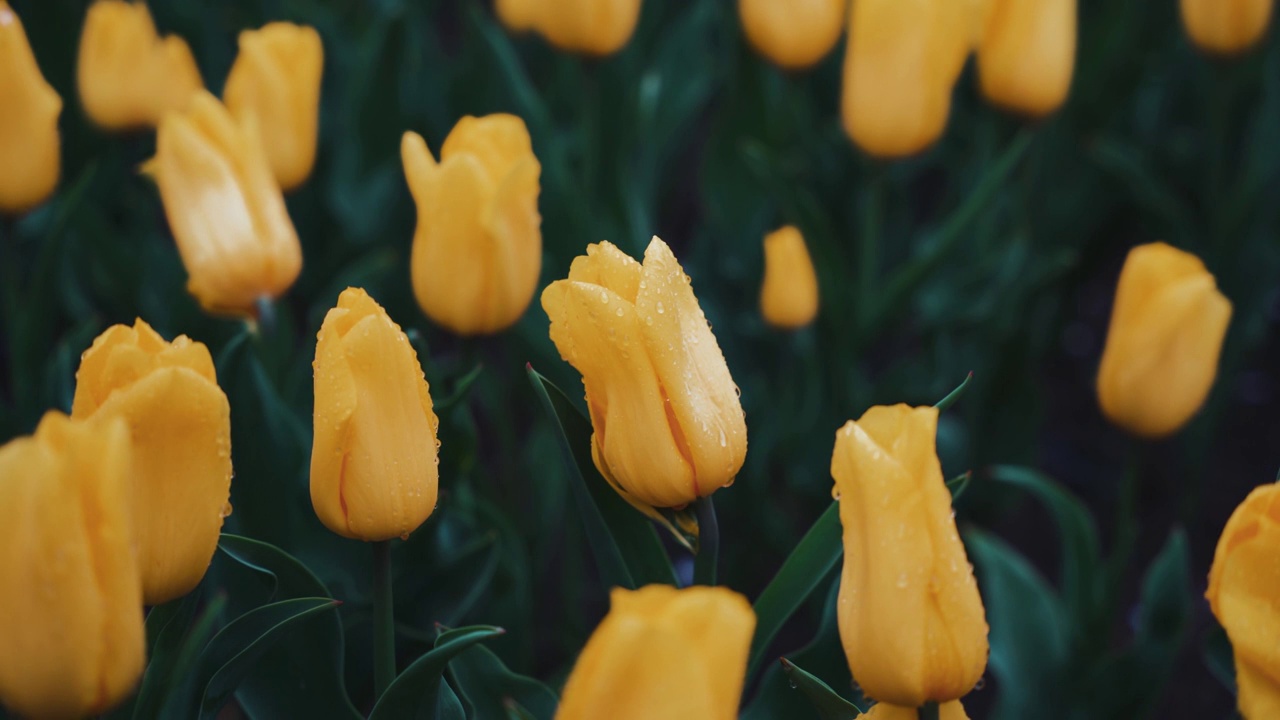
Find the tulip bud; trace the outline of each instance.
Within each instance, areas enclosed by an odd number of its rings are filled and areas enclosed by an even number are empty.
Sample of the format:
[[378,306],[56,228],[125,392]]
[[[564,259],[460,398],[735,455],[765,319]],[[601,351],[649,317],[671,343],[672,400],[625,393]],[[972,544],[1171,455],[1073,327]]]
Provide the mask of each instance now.
[[838,624],[852,674],[868,697],[912,709],[930,701],[941,703],[960,698],[974,687],[985,669],[988,653],[988,631],[982,600],[953,517],[951,497],[945,485],[935,449],[937,414],[936,407],[873,406],[856,422],[850,421],[837,434],[831,469],[844,532],[844,562],[839,601]]
[[274,175],[284,190],[291,190],[304,182],[313,168],[316,148],[323,55],[321,39],[314,28],[275,21],[255,31],[243,31],[239,37],[240,52],[230,72],[223,93],[226,107],[242,126],[254,128],[259,134]]
[[1204,404],[1215,378],[1220,353],[1232,312],[1231,303],[1217,290],[1215,281],[1199,258],[1160,242],[1136,247],[1129,254],[1120,276],[1110,325],[1097,379],[1098,398],[1104,414],[1115,424],[1136,435],[1153,439],[1168,436],[1180,430]]
[[116,324],[97,337],[81,358],[71,417],[96,421],[126,420],[135,450],[131,494],[145,604],[158,605],[189,593],[202,579],[215,552],[224,517],[231,511],[228,504],[231,478],[229,403],[217,382],[212,358],[206,346],[181,335],[169,344],[140,318],[131,327]]
[[60,143],[58,124],[62,101],[40,72],[20,20],[4,0],[0,0],[0,106],[7,109],[0,113],[0,175],[0,212],[21,213],[43,202],[55,188],[59,177]]
[[686,275],[668,246],[655,236],[646,251],[643,266],[607,242],[592,245],[572,263],[568,279],[554,282],[542,293],[542,306],[551,319],[550,335],[563,357],[582,374],[593,427],[592,448],[595,464],[605,478],[627,501],[653,515],[652,508],[679,508],[732,483],[745,458],[747,443],[746,426],[736,386]]
[[641,7],[641,0],[496,0],[496,9],[499,19],[512,32],[536,31],[561,50],[593,56],[607,56],[615,53],[628,43],[636,27]]
[[1072,79],[1076,48],[1077,0],[991,0],[978,51],[979,78],[983,93],[992,103],[1032,117],[1041,117],[1056,111],[1066,100]]
[[887,158],[913,155],[928,147],[942,135],[949,115],[952,90],[970,50],[972,37],[960,29],[972,26],[968,4],[954,0],[852,0],[849,37],[845,60],[842,111],[845,131],[867,154]]
[[754,611],[744,597],[725,588],[698,586],[680,590],[664,585],[650,585],[635,591],[613,589],[610,610],[588,641],[567,680],[555,720],[582,720],[608,718],[615,720],[669,719],[728,720],[736,719],[744,682],[748,653],[756,622]]
[[405,538],[427,519],[435,507],[438,487],[437,419],[418,357],[399,326],[362,289],[348,288],[340,294],[337,306],[328,312],[319,331],[314,364],[314,442],[311,461],[311,498],[318,517],[331,531],[348,538],[371,541]]
[[762,313],[766,321],[776,329],[799,329],[812,323],[819,309],[819,295],[816,273],[800,230],[792,226],[786,226],[766,236],[764,243],[765,259],[765,271],[760,300]]
[[745,34],[754,48],[771,61],[785,69],[798,70],[808,68],[818,63],[830,52],[839,39],[843,30],[846,0],[794,0],[784,3],[773,0],[738,0],[739,13]]
[[1179,0],[1182,21],[1190,38],[1202,50],[1209,53],[1225,55],[1237,54],[1249,49],[1262,39],[1270,23],[1274,0]]
[[498,333],[518,321],[530,303],[540,275],[542,244],[538,207],[540,165],[534,156],[528,131],[520,117],[501,114],[479,118],[463,117],[443,143],[440,163],[436,163],[421,136],[408,131],[403,137],[401,150],[405,174],[419,214],[411,256],[411,273],[415,295],[426,316],[457,334],[470,336]]
[[1240,714],[1247,720],[1260,720],[1280,717],[1280,613],[1276,603],[1280,594],[1280,488],[1279,483],[1256,488],[1230,517],[1218,543],[1210,571],[1206,595],[1213,613],[1225,629],[1233,647]]
[[120,703],[134,688],[143,672],[146,652],[141,593],[129,504],[131,450],[126,422],[79,423],[57,412],[48,412],[33,436],[16,439],[0,448],[0,504],[6,515],[0,526],[0,635],[4,641],[0,659],[0,703],[20,716],[38,718],[77,718],[97,715]]
[[[884,702],[878,702],[866,713],[859,716],[860,720],[918,720],[920,716],[918,707],[903,707]],[[940,704],[938,715],[939,720],[970,720],[960,701],[956,700]]]
[[167,217],[189,276],[188,289],[208,312],[219,314],[252,315],[258,298],[274,298],[286,292],[300,274],[302,261],[299,240],[258,138],[236,125],[225,108],[212,95],[202,91],[195,96],[186,111],[167,114],[158,129],[156,157],[146,165],[157,182]]
[[78,62],[77,81],[81,101],[88,116],[98,125],[108,130],[124,130],[157,126],[166,112],[183,108],[192,95],[203,88],[203,82],[188,44],[178,36],[159,37],[145,3],[120,0],[97,0],[89,7],[81,39]]

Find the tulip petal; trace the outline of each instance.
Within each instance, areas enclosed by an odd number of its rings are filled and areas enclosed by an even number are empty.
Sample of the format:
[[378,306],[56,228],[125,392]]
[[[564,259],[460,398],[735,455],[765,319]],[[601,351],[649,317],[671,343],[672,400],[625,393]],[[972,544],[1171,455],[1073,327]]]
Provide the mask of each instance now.
[[444,141],[441,151],[442,163],[464,154],[475,158],[483,168],[490,183],[496,186],[513,172],[516,164],[533,157],[531,139],[524,122],[519,117],[508,114],[494,114],[482,117],[466,116],[460,119]]
[[605,241],[599,243],[587,245],[586,254],[573,259],[568,277],[570,280],[598,285],[613,291],[629,303],[634,304],[637,297],[642,279],[643,271],[642,265],[610,243]]
[[494,312],[491,320],[482,331],[495,332],[514,323],[523,315],[532,299],[540,276],[542,248],[538,207],[540,164],[530,155],[518,160],[496,190],[482,218],[482,225],[493,246],[494,256],[503,260],[493,263],[489,269],[492,274],[491,292],[494,296]]
[[57,121],[62,107],[61,98],[42,76],[20,21],[7,3],[0,0],[0,106],[9,109],[0,113],[0,168],[0,212],[23,212],[44,201],[56,186],[59,177],[60,155],[60,138]]

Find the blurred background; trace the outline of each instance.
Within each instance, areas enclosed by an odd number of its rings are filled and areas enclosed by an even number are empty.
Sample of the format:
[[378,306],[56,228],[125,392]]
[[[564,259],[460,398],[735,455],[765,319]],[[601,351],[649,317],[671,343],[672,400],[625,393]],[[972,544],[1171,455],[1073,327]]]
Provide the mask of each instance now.
[[[946,477],[975,472],[957,505],[992,623],[992,661],[984,688],[965,700],[972,717],[1231,717],[1231,653],[1202,596],[1214,546],[1229,514],[1253,487],[1275,478],[1280,444],[1280,241],[1280,45],[1272,40],[1229,62],[1202,56],[1184,35],[1173,0],[1132,3],[1081,0],[1078,59],[1069,102],[1047,120],[1029,124],[983,103],[970,66],[958,86],[946,136],[920,157],[888,163],[868,159],[846,137],[839,121],[842,45],[813,71],[786,74],[752,52],[731,0],[645,0],[638,30],[624,52],[600,61],[561,54],[538,36],[510,36],[481,0],[240,0],[149,3],[159,29],[190,41],[207,86],[217,94],[235,57],[237,32],[280,19],[316,26],[326,50],[318,160],[311,178],[286,200],[303,245],[304,269],[268,332],[249,333],[242,322],[205,316],[192,298],[154,186],[136,168],[154,153],[154,132],[109,136],[90,125],[76,99],[74,70],[85,1],[13,0],[45,76],[63,97],[63,182],[51,202],[1,228],[4,316],[0,344],[0,441],[32,430],[45,408],[69,410],[79,356],[105,327],[142,317],[167,338],[183,333],[210,346],[233,411],[234,511],[225,529],[275,544],[305,562],[343,603],[346,689],[358,708],[371,698],[368,547],[328,533],[313,516],[308,495],[313,353],[319,323],[345,286],[364,286],[415,339],[441,419],[441,503],[429,522],[396,550],[397,611],[404,659],[431,647],[435,625],[500,624],[508,634],[487,645],[513,669],[557,686],[608,604],[567,489],[570,470],[524,373],[527,362],[582,404],[578,374],[557,355],[537,299],[518,325],[497,338],[465,341],[429,324],[412,297],[407,261],[416,217],[399,159],[402,131],[417,130],[435,153],[459,117],[509,111],[525,119],[542,165],[543,287],[590,244],[606,238],[637,258],[655,233],[681,258],[741,391],[750,435],[746,465],[733,488],[719,493],[722,581],[754,599],[831,499],[830,457],[836,428],[876,403],[933,404],[973,373],[967,393],[940,421],[939,449]],[[1120,265],[1131,246],[1161,239],[1202,256],[1235,309],[1212,398],[1190,427],[1163,443],[1138,443],[1104,421],[1092,390]],[[1118,489],[1126,472],[1137,472],[1139,533],[1111,611],[1083,625],[1071,611],[1065,511],[1114,547]],[[758,311],[763,234],[789,222],[802,228],[819,272],[822,312],[815,326],[793,334],[768,329]],[[847,696],[854,691],[827,608],[831,574],[773,645]],[[745,710],[749,717],[809,717],[773,670],[748,682]],[[991,465],[1021,465],[1053,478],[1084,504],[1050,505],[992,478]],[[235,570],[215,563],[206,591],[233,586]],[[685,551],[670,546],[680,573],[691,571]]]

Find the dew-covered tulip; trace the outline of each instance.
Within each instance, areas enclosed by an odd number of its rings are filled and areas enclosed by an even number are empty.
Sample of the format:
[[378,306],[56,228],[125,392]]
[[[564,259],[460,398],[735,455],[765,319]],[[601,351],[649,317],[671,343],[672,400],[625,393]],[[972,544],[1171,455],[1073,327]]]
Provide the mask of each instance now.
[[319,333],[314,364],[314,442],[311,460],[310,494],[317,517],[333,532],[352,539],[379,541],[408,536],[428,518],[435,506],[438,492],[437,420],[421,365],[404,332],[364,290],[350,287],[340,294],[337,305],[326,314]]
[[75,719],[99,714],[118,704],[134,689],[144,669],[145,651],[141,585],[135,556],[129,489],[133,453],[125,420],[84,424],[52,411],[42,419],[33,436],[16,439],[0,448],[0,504],[5,514],[0,531],[0,703],[21,717]]
[[641,9],[641,0],[496,0],[496,10],[499,18],[508,29],[514,32],[534,31],[546,38],[549,42],[564,51],[592,56],[606,56],[616,53],[626,45],[634,33]]
[[747,445],[746,426],[736,386],[687,276],[667,245],[655,236],[646,251],[642,265],[608,242],[590,245],[571,265],[568,279],[554,282],[542,293],[542,305],[551,320],[550,335],[562,357],[581,373],[593,427],[592,450],[597,469],[626,500],[652,515],[652,508],[680,508],[731,483],[744,462]]
[[792,0],[786,3],[775,0],[738,0],[739,14],[745,34],[754,48],[765,57],[782,68],[796,70],[808,68],[820,62],[833,48],[843,32],[847,0]]
[[167,114],[159,126],[156,156],[146,166],[156,180],[167,218],[189,276],[188,289],[206,311],[218,314],[253,315],[257,300],[277,298],[290,288],[301,271],[302,257],[299,240],[259,139],[236,124],[225,107],[213,96],[203,91],[194,96],[186,111]]
[[556,720],[652,720],[731,720],[737,717],[751,639],[757,620],[746,598],[726,588],[698,586],[680,590],[666,585],[650,585],[635,591],[613,589],[610,610],[587,642],[566,683]]
[[203,88],[203,82],[192,53],[186,41],[176,36],[160,37],[145,3],[122,0],[97,0],[89,7],[82,34],[78,58],[77,83],[82,104],[89,117],[98,125],[109,130],[125,130],[157,126],[165,113],[183,108],[193,95]]
[[765,273],[760,296],[761,311],[767,323],[779,329],[795,329],[804,327],[812,323],[819,309],[819,292],[816,273],[802,234],[793,226],[786,226],[766,236],[764,243]]
[[938,410],[897,405],[872,407],[857,422],[850,421],[837,433],[831,468],[843,529],[844,561],[838,615],[840,633],[853,677],[869,697],[912,709],[928,701],[944,702],[960,698],[975,686],[987,665],[988,631],[982,600],[953,517],[951,497],[943,479],[935,448]]
[[189,593],[202,579],[215,553],[223,519],[227,514],[232,473],[229,403],[218,383],[208,347],[183,335],[168,343],[144,321],[138,318],[132,327],[116,324],[98,336],[81,358],[71,416],[100,423],[120,418],[126,420],[134,447],[131,499],[135,521],[144,602],[155,606]]
[[1280,483],[1257,487],[1230,517],[1218,543],[1211,568],[1206,595],[1213,613],[1226,631],[1234,652],[1239,711],[1246,720],[1260,720],[1280,717],[1280,562]]
[[227,79],[222,96],[228,109],[241,125],[259,133],[274,175],[283,189],[290,190],[302,184],[310,174],[315,160],[318,127],[320,91],[323,66],[323,48],[320,37],[314,28],[285,22],[272,22],[257,30],[241,32],[239,38],[239,53]]
[[1031,117],[1042,117],[1056,111],[1066,100],[1073,76],[1076,48],[1077,0],[990,0],[977,56],[980,85],[983,93],[994,104]]
[[1232,55],[1248,50],[1260,41],[1267,31],[1273,10],[1275,0],[1179,0],[1182,22],[1189,36],[1198,47],[1207,52],[1222,55]]
[[499,113],[481,118],[463,117],[442,144],[440,163],[436,162],[422,137],[410,131],[403,136],[401,150],[405,175],[417,207],[418,219],[411,254],[411,278],[417,301],[429,319],[459,335],[474,336],[498,333],[518,321],[532,300],[540,273],[542,245],[538,207],[540,165],[533,153],[530,136],[521,118]]
[[972,45],[970,8],[957,0],[852,0],[848,46],[845,59],[842,101],[842,113],[845,130],[854,142],[871,156],[890,158],[914,155],[934,143],[943,133],[949,116],[952,92]]
[[6,108],[0,114],[0,189],[0,213],[21,213],[44,201],[56,186],[60,172],[60,139],[58,121],[62,106],[62,100],[41,74],[19,18],[4,0],[0,0],[0,108]]
[[1097,391],[1102,410],[1113,423],[1136,435],[1153,439],[1171,435],[1183,427],[1205,402],[1215,379],[1219,357],[1232,312],[1231,303],[1218,291],[1215,281],[1199,258],[1161,242],[1135,247],[1129,254],[1119,278],[1109,330],[1097,378]]

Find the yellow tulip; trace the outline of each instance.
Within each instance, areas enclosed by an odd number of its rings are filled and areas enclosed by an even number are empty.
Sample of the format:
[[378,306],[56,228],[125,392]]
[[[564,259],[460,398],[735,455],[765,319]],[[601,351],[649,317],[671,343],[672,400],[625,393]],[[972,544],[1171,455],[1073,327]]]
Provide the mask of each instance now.
[[259,133],[274,175],[283,189],[290,190],[301,184],[309,175],[314,165],[318,127],[320,86],[323,67],[323,48],[320,37],[314,28],[283,22],[273,22],[255,31],[243,31],[239,37],[239,54],[229,74],[223,94],[227,108],[242,125]]
[[974,687],[985,669],[988,654],[987,625],[981,597],[953,517],[950,494],[945,486],[935,448],[937,409],[897,406],[873,406],[857,422],[850,421],[837,434],[831,468],[844,532],[844,560],[838,616],[840,632],[852,674],[867,695],[888,703],[914,709],[927,701],[944,702],[960,698]]
[[409,131],[403,136],[401,150],[405,174],[419,213],[411,257],[411,273],[416,300],[430,319],[460,335],[482,335],[500,332],[518,321],[531,301],[540,275],[542,244],[538,207],[540,165],[533,153],[529,134],[521,118],[501,113],[480,118],[463,117],[443,143],[440,163],[436,163],[421,136]]
[[176,36],[159,37],[145,3],[120,0],[97,0],[89,7],[82,34],[78,59],[77,82],[81,101],[88,116],[101,127],[110,130],[123,130],[157,126],[166,112],[183,108],[192,95],[203,88],[203,82],[190,49],[185,40]]
[[765,273],[760,296],[761,311],[767,323],[779,329],[795,329],[804,327],[812,323],[819,309],[819,295],[816,272],[803,238],[799,230],[792,226],[786,226],[766,236],[764,243],[765,257]]
[[129,500],[131,447],[125,421],[89,424],[74,421],[52,411],[44,416],[33,436],[16,439],[0,448],[0,504],[6,515],[0,526],[0,636],[4,639],[0,660],[0,702],[20,716],[36,718],[76,718],[100,714],[122,701],[136,686],[145,665],[145,630]]
[[542,306],[551,319],[550,335],[563,357],[582,374],[593,427],[592,452],[598,470],[625,499],[653,516],[652,508],[680,508],[731,483],[744,462],[747,445],[746,427],[736,387],[687,277],[668,246],[655,236],[646,251],[643,266],[606,241],[592,246],[572,263],[568,279],[554,282],[542,293]]
[[438,487],[437,419],[418,357],[399,326],[362,289],[349,288],[340,294],[337,305],[327,313],[319,332],[314,365],[314,442],[311,461],[311,499],[317,516],[330,530],[345,537],[367,541],[379,541],[408,536],[427,519],[435,507]]
[[499,18],[508,29],[514,32],[536,31],[557,47],[565,51],[592,56],[606,56],[615,53],[627,44],[633,34],[640,14],[641,0],[496,0],[496,10]]
[[131,494],[145,604],[157,605],[187,594],[201,581],[212,559],[228,505],[232,473],[229,403],[217,382],[212,358],[206,346],[181,335],[170,344],[139,318],[132,327],[116,324],[97,337],[81,358],[71,417],[96,421],[126,420],[135,450]]
[[194,96],[186,112],[167,114],[158,130],[156,157],[146,167],[155,178],[178,249],[189,276],[188,289],[209,313],[252,315],[258,298],[275,298],[289,290],[301,271],[302,259],[298,237],[258,139],[235,124],[225,107],[205,91]]
[[1076,48],[1077,0],[992,0],[978,50],[978,65],[980,84],[984,95],[995,104],[1032,117],[1041,117],[1056,111],[1066,100],[1072,80]]
[[940,138],[948,120],[952,92],[971,47],[972,37],[961,29],[973,26],[968,4],[952,0],[852,0],[849,37],[845,60],[842,111],[844,126],[851,139],[870,155],[887,158],[914,155]]
[[1136,435],[1149,438],[1167,437],[1181,429],[1204,404],[1215,379],[1220,352],[1232,312],[1231,303],[1218,291],[1213,277],[1197,257],[1160,242],[1136,247],[1129,254],[1120,276],[1110,326],[1097,378],[1097,393],[1104,414],[1115,424]]
[[768,59],[783,68],[796,70],[808,68],[818,63],[832,50],[842,34],[847,0],[794,0],[785,3],[774,0],[738,0],[739,13],[745,34],[754,48]]
[[1194,43],[1203,50],[1210,53],[1227,55],[1240,53],[1252,47],[1262,39],[1270,23],[1274,0],[1180,0],[1181,19],[1188,34]]
[[1210,571],[1206,595],[1213,613],[1227,632],[1234,650],[1239,713],[1248,720],[1280,717],[1280,645],[1276,641],[1280,634],[1280,565],[1276,561],[1280,556],[1280,482],[1256,488],[1230,517],[1218,543]]
[[556,720],[651,720],[730,720],[737,717],[749,648],[757,617],[744,597],[725,588],[698,586],[680,590],[664,585],[651,585],[635,591],[613,589],[610,610],[587,642],[566,683]]
[[[868,720],[919,720],[919,708],[911,707],[902,707],[883,702],[878,702],[868,712],[858,717]],[[970,720],[959,700],[939,704],[938,720]]]
[[59,178],[60,144],[58,121],[62,106],[61,98],[45,80],[39,69],[20,20],[4,0],[0,0],[0,106],[7,109],[0,113],[0,168],[0,213],[21,213],[43,202],[53,191]]

